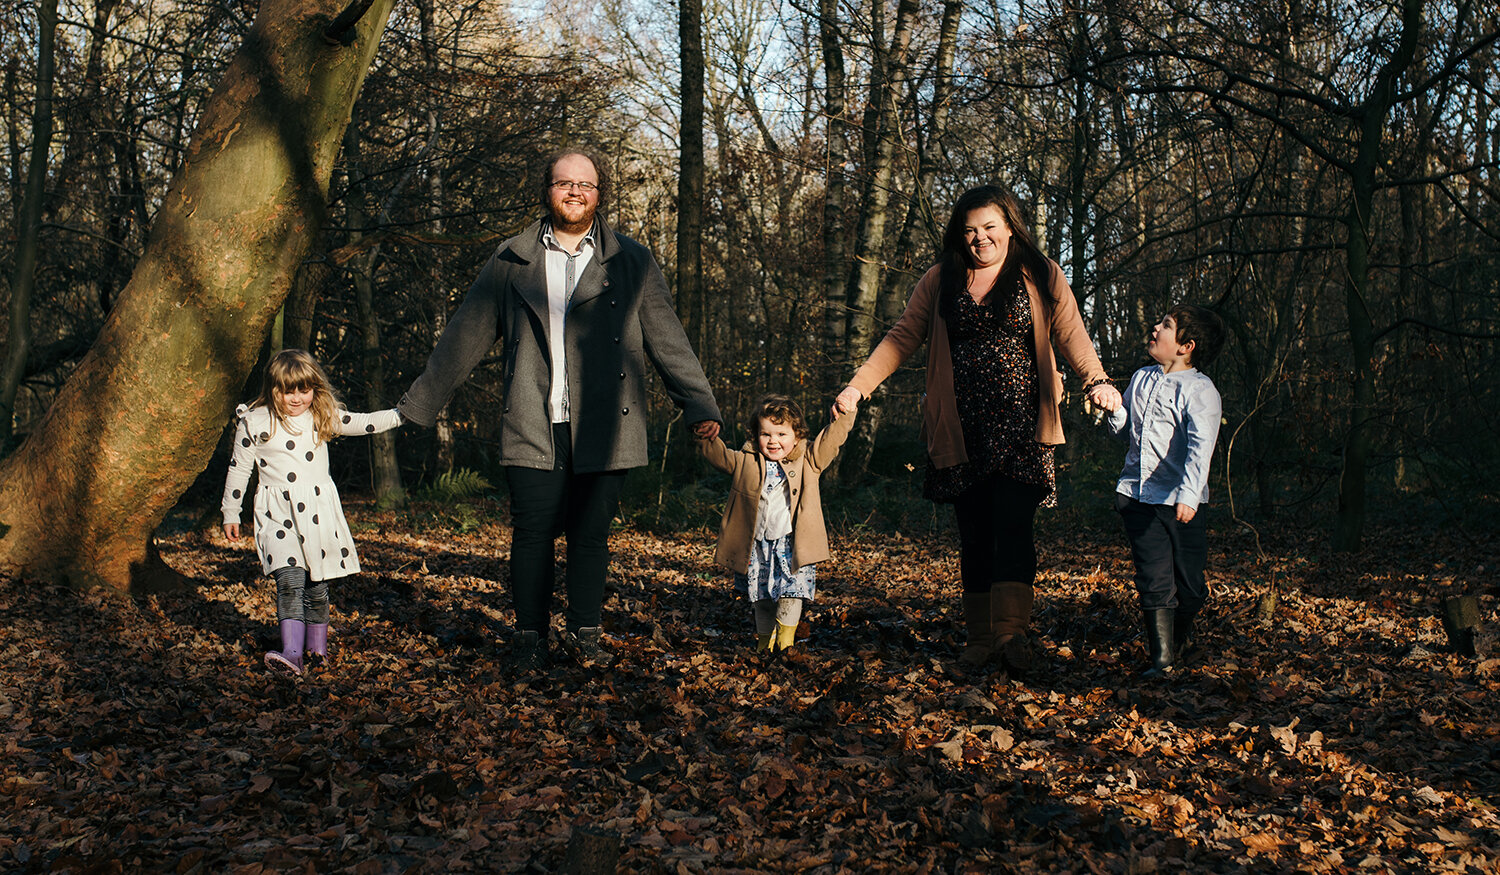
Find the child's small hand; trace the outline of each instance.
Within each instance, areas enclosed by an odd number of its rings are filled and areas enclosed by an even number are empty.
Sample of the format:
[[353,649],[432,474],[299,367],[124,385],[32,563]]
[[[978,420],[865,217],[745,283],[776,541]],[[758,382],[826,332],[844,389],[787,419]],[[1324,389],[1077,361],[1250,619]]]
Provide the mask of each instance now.
[[240,523],[225,523],[223,527],[226,538],[232,541],[240,539]]
[[1176,514],[1176,520],[1180,523],[1188,523],[1193,519],[1196,513],[1195,508],[1182,503],[1175,504]]
[[1123,400],[1121,393],[1114,386],[1107,383],[1102,383],[1091,388],[1087,394],[1088,400],[1095,406],[1107,411],[1113,412],[1122,406]]
[[862,396],[858,389],[847,385],[836,398],[831,411],[832,416],[836,419],[843,414],[856,412]]

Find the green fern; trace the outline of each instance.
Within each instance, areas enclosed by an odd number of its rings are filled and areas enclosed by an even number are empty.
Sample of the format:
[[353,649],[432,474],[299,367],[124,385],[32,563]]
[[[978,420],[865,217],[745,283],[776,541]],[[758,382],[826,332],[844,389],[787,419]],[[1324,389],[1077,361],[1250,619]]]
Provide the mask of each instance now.
[[493,490],[493,485],[477,472],[466,468],[461,468],[438,476],[429,486],[422,490],[423,499],[431,501],[448,502],[457,501],[478,496]]

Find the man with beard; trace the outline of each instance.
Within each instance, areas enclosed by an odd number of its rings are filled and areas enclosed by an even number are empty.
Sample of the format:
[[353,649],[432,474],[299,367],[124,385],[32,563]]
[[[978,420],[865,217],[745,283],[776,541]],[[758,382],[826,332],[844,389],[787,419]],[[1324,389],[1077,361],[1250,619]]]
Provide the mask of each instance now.
[[600,617],[608,558],[607,537],[627,470],[647,463],[646,361],[656,369],[667,392],[700,437],[716,437],[722,420],[707,381],[675,313],[662,272],[651,254],[637,242],[613,231],[601,214],[611,191],[606,165],[585,149],[566,149],[551,156],[538,183],[546,216],[500,246],[476,279],[439,340],[425,368],[397,407],[404,418],[428,426],[477,363],[501,340],[503,394],[499,409],[501,457],[511,496],[513,534],[510,571],[517,630],[512,640],[513,657],[523,670],[543,665],[546,655],[554,581],[554,541],[561,532],[567,539],[565,652],[585,665],[600,657]]

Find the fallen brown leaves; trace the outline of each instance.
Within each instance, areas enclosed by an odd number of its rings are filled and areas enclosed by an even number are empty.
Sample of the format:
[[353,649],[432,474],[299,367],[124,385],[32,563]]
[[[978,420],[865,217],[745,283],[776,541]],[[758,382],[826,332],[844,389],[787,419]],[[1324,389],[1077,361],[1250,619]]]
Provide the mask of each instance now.
[[[507,529],[494,523],[464,535],[409,531],[397,516],[350,507],[367,573],[334,585],[334,664],[295,685],[278,681],[259,668],[274,622],[271,594],[249,553],[210,536],[181,534],[162,543],[170,562],[205,583],[194,592],[132,601],[0,581],[0,868],[39,871],[555,871],[575,826],[590,825],[623,836],[622,871],[694,872],[1281,871],[1492,871],[1500,859],[1498,661],[1476,662],[1444,653],[1434,607],[1444,595],[1479,591],[1492,617],[1496,577],[1469,545],[1383,532],[1371,557],[1351,561],[1289,539],[1258,563],[1232,532],[1214,540],[1215,613],[1205,625],[1206,654],[1164,683],[1133,677],[1142,655],[1124,545],[1112,530],[1044,538],[1037,616],[1041,669],[1024,684],[955,670],[957,565],[951,544],[886,537],[836,538],[798,665],[766,664],[752,655],[748,611],[712,567],[708,532],[667,539],[619,532],[606,617],[611,664],[517,676],[505,665]],[[1280,601],[1269,625],[1255,620],[1274,573]]]

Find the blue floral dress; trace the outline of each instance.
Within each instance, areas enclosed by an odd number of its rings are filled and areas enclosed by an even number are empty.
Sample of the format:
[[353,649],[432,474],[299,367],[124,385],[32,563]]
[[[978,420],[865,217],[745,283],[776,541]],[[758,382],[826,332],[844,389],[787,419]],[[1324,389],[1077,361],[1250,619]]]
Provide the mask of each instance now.
[[[816,565],[811,563],[798,568],[792,566],[792,536],[788,534],[774,539],[756,538],[752,543],[746,575],[734,574],[736,587],[752,601],[792,597],[810,600],[814,598],[816,585]],[[761,502],[774,501],[787,501],[787,478],[781,466],[775,461],[767,460],[765,477],[761,490]]]

